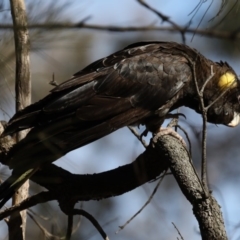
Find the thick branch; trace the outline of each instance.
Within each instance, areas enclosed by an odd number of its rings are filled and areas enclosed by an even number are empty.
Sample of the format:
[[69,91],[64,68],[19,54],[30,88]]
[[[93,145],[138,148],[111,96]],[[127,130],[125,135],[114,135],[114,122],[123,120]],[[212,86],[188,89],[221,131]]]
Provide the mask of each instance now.
[[136,188],[149,181],[156,179],[161,173],[167,169],[166,162],[158,160],[160,159],[165,159],[162,153],[157,154],[155,149],[148,147],[133,163],[125,165],[109,171],[91,175],[82,175],[72,174],[55,165],[51,164],[42,169],[42,171],[39,171],[30,179],[45,187],[56,194],[57,198],[65,201],[92,200],[98,200],[109,197],[120,195]]
[[193,211],[198,221],[200,228],[202,239],[207,240],[226,240],[227,238],[222,215],[220,207],[214,197],[210,193],[208,197],[209,198],[205,198],[205,194],[199,181],[199,179],[196,175],[192,165],[190,161],[186,152],[182,150],[178,143],[169,136],[165,136],[158,140],[157,146],[161,149],[167,153],[169,166],[184,195],[193,206]]
[[[60,203],[61,207],[65,204],[67,205],[80,200],[84,201],[89,200],[97,200],[122,194],[135,188],[147,182],[155,179],[164,171],[165,171],[169,166],[183,193],[192,205],[194,213],[198,221],[203,239],[220,240],[227,238],[220,208],[216,201],[210,193],[207,199],[190,161],[189,156],[185,148],[174,138],[170,136],[163,136],[157,140],[156,144],[150,144],[147,148],[133,163],[102,173],[90,175],[80,175],[72,174],[63,169],[52,164],[47,165],[40,171],[35,174],[31,179],[32,180],[48,189],[52,200],[57,199]],[[0,215],[0,217],[8,215],[6,211]],[[26,208],[28,207],[26,199],[23,203]],[[23,209],[20,205],[19,209]]]

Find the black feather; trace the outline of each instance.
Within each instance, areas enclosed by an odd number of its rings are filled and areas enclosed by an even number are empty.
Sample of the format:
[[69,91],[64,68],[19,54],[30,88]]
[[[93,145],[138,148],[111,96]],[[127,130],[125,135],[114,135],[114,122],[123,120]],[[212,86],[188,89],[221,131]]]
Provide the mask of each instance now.
[[[26,137],[13,147],[8,155],[10,168],[13,168],[13,176],[0,186],[0,206],[4,204],[18,187],[40,167],[47,163],[52,162],[72,150],[92,142],[122,127],[134,124],[145,124],[150,131],[158,131],[161,124],[169,112],[180,106],[187,106],[200,113],[199,100],[197,95],[193,75],[193,67],[188,59],[195,63],[196,79],[200,89],[210,76],[212,67],[214,75],[207,85],[204,92],[204,101],[207,106],[218,97],[222,90],[218,86],[219,78],[228,71],[237,79],[234,88],[227,89],[226,94],[215,103],[208,111],[208,121],[228,125],[236,114],[240,114],[239,100],[240,84],[235,72],[226,62],[215,63],[207,59],[196,50],[185,45],[172,42],[141,42],[130,45],[122,50],[96,61],[74,75],[70,79],[54,88],[47,97],[15,114],[8,124],[3,136],[14,133],[27,128],[32,128]],[[16,184],[16,179],[23,179],[20,177],[30,169],[34,170],[22,180]]]

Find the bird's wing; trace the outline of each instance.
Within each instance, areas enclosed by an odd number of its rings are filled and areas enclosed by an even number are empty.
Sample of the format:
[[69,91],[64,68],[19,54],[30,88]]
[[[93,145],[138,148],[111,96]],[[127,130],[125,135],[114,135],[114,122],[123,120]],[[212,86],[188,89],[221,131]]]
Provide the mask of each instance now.
[[48,96],[36,103],[15,114],[9,123],[3,135],[10,134],[25,129],[49,124],[57,120],[76,113],[80,120],[85,121],[102,120],[107,120],[108,118],[124,112],[136,107],[151,111],[163,105],[177,93],[191,77],[191,72],[186,59],[181,56],[173,55],[179,45],[174,43],[139,43],[128,47],[105,58],[99,60],[77,73],[69,80],[54,88]]
[[[171,106],[166,109],[164,107],[183,87],[192,78],[191,71],[187,60],[183,57],[172,53],[176,48],[170,45],[152,44],[153,43],[128,48],[101,60],[78,73],[74,75],[72,79],[58,86],[44,99],[28,107],[21,112],[16,114],[11,120],[5,132],[7,134],[15,132],[25,128],[33,127],[27,137],[19,143],[11,150],[10,154],[13,160],[9,166],[15,168],[16,165],[27,166],[37,163],[39,161],[30,161],[38,155],[42,157],[47,161],[53,161],[65,154],[69,151],[98,139],[124,126],[139,123],[143,123],[146,118],[153,115],[160,107],[165,115]],[[22,161],[26,161],[25,165]]]

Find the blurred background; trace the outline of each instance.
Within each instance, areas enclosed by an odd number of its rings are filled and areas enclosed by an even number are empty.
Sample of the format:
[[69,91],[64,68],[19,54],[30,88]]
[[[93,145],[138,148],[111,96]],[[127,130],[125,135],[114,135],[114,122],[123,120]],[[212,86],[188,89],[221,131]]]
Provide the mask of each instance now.
[[[77,23],[86,18],[85,25],[129,27],[166,27],[167,31],[117,31],[97,30],[85,28],[53,29],[43,29],[35,28],[30,30],[31,42],[31,63],[32,97],[33,103],[46,95],[54,87],[49,84],[54,73],[56,82],[60,83],[93,61],[106,56],[134,42],[151,40],[158,41],[170,41],[183,42],[182,36],[176,31],[170,31],[174,27],[167,22],[163,22],[158,16],[144,7],[134,0],[83,0],[79,1],[57,0],[26,0],[29,24],[68,23]],[[124,195],[100,201],[92,201],[79,203],[77,207],[82,207],[97,219],[108,235],[110,239],[120,240],[125,239],[137,240],[174,239],[180,238],[172,223],[176,225],[184,239],[200,239],[198,224],[192,212],[191,206],[181,192],[172,176],[166,176],[150,204],[128,225],[117,234],[118,226],[123,225],[131,216],[137,212],[148,199],[157,183],[148,183]],[[226,37],[226,32],[233,36],[239,31],[240,23],[239,1],[167,0],[145,0],[151,7],[167,16],[181,27],[188,27],[196,31],[185,33],[185,44],[195,48],[207,57],[215,61],[227,61],[239,75],[240,71],[240,40],[232,37]],[[240,239],[240,188],[240,168],[238,164],[240,159],[239,142],[240,127],[235,129],[209,124],[207,144],[209,183],[214,195],[221,206],[229,239],[234,240]],[[115,168],[133,161],[144,149],[128,129],[124,128],[93,143],[72,152],[54,163],[76,174],[96,173]],[[15,69],[13,33],[11,29],[0,29],[0,120],[7,120],[15,113],[14,98],[14,85]],[[28,218],[27,239],[63,239],[66,231],[67,218],[60,211],[57,202],[51,202],[31,208],[31,213],[35,219]],[[181,108],[187,119],[180,119],[180,123],[188,133],[191,139],[193,154],[193,161],[199,173],[201,154],[201,116],[189,109]],[[86,218],[74,217],[74,233],[71,239],[101,239],[99,234]],[[8,0],[1,0],[0,5],[0,23],[12,23],[9,4]],[[0,239],[7,239],[7,226],[3,220],[0,224]],[[0,170],[0,179],[6,179],[10,171],[3,165]],[[30,194],[41,191],[39,186],[32,184]],[[206,35],[207,30],[211,32],[212,36]],[[146,139],[150,139],[150,134]]]

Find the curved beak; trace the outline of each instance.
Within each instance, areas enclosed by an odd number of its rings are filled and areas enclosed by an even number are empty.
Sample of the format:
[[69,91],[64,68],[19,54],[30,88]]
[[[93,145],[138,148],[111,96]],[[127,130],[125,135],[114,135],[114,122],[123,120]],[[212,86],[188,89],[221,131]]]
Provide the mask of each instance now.
[[226,124],[230,127],[234,127],[238,125],[239,123],[240,125],[240,114],[235,112],[234,111],[234,116],[232,120],[229,124]]

